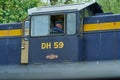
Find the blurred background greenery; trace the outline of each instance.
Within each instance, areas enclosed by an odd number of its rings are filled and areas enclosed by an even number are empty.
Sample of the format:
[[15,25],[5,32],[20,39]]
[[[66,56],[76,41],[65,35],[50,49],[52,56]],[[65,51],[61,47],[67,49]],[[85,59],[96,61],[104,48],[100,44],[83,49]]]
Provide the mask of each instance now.
[[105,12],[112,12],[116,14],[120,13],[120,7],[119,9],[120,4],[120,0],[0,0],[0,24],[5,23],[20,22],[26,17],[28,16],[27,11],[30,7],[31,8],[41,6],[47,6],[58,5],[69,4],[73,4],[80,3],[84,1],[85,2],[93,1],[97,1],[102,7],[102,8],[104,11]]

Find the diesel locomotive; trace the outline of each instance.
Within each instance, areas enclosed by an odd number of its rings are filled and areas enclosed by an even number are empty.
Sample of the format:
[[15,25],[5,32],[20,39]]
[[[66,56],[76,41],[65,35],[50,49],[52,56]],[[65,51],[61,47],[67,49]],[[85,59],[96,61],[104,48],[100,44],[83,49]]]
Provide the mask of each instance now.
[[[0,78],[5,79],[7,78],[5,76],[4,78],[5,73],[11,73],[11,75],[6,75],[8,79],[21,78],[28,79],[32,78],[39,79],[43,78],[44,79],[68,78],[81,78],[102,77],[99,73],[103,74],[103,77],[108,77],[106,74],[105,70],[109,69],[108,72],[112,69],[114,70],[112,71],[117,71],[118,73],[110,75],[109,76],[115,77],[120,77],[119,72],[120,74],[120,71],[116,69],[119,64],[120,66],[120,48],[120,14],[106,13],[104,13],[100,5],[96,2],[85,2],[87,3],[74,4],[57,6],[39,7],[32,8],[28,10],[29,18],[29,20],[22,23],[8,24],[1,24],[0,27],[0,63],[2,72],[0,74],[4,74],[4,75],[0,75]],[[59,20],[61,20],[63,27],[62,26],[63,33],[53,32],[52,31],[52,30],[55,26],[55,22]],[[98,70],[96,69],[94,76],[92,75],[91,70],[95,71],[94,70],[93,61],[97,66]],[[108,61],[108,64],[106,63],[102,63],[100,64],[98,63],[102,61]],[[102,69],[101,65],[102,64],[106,67]],[[15,77],[14,73],[16,73],[17,78]],[[67,69],[65,73],[63,69]],[[82,73],[86,72],[86,76]],[[89,65],[87,65],[87,62],[90,62]],[[110,66],[111,65],[109,64],[114,65],[114,67]],[[56,71],[63,71],[57,73]],[[51,74],[52,70],[54,75]],[[69,72],[70,70],[70,73],[66,73],[67,71]],[[109,61],[113,62],[114,63],[110,63]],[[9,69],[11,67],[12,71]],[[107,67],[111,67],[110,69]],[[4,69],[7,68],[7,70]],[[27,65],[22,65],[25,64]],[[116,67],[115,64],[117,65]],[[90,70],[90,75],[89,73]],[[67,76],[62,76],[65,75]]]

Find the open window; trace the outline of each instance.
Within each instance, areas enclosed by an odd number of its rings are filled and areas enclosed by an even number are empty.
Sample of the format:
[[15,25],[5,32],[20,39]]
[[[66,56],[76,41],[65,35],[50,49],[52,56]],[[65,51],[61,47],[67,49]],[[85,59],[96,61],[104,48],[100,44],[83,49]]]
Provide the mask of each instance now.
[[54,34],[59,35],[64,34],[65,30],[65,15],[64,14],[61,14],[57,15],[50,15],[50,24],[51,22],[50,27],[50,32],[52,36],[53,34],[56,35]]

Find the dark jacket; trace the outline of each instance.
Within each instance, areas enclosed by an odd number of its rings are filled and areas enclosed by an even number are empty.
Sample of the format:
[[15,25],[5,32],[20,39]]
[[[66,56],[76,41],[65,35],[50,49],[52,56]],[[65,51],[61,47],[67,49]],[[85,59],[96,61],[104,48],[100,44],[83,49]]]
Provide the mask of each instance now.
[[65,32],[61,29],[57,27],[54,27],[53,30],[53,32],[63,33]]

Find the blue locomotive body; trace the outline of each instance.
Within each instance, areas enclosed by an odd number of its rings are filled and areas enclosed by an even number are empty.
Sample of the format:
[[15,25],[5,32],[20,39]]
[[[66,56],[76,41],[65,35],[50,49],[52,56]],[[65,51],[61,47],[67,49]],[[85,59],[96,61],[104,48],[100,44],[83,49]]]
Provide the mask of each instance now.
[[15,64],[20,64],[21,54],[21,31],[22,23],[15,23],[11,24],[1,24],[0,27],[0,65],[4,65]]
[[[120,60],[120,49],[119,51],[120,45],[120,14],[109,14],[103,13],[103,11],[99,5],[95,2],[85,3],[69,5],[56,6],[39,8],[33,8],[28,10],[30,19],[29,22],[29,26],[30,27],[26,27],[26,23],[23,27],[22,23],[8,24],[4,24],[0,25],[0,70],[1,68],[0,75],[1,73],[0,78],[1,79],[18,79],[12,74],[17,73],[16,75],[20,78],[22,75],[24,79],[30,79],[31,76],[35,79],[52,79],[50,78],[56,79],[55,75],[60,75],[59,79],[66,78],[64,79],[73,78],[85,78],[86,74],[87,74],[87,78],[99,78],[110,77],[111,75],[109,72],[112,68],[113,71],[117,71],[115,65],[113,67],[107,68],[107,67],[111,65],[112,64],[117,64],[113,61],[115,61],[119,64],[116,65],[120,65],[118,60]],[[63,33],[55,32],[52,31],[55,26],[56,28],[56,26],[62,30],[63,30]],[[112,74],[112,78],[113,77],[120,77],[119,73],[120,73],[119,69],[115,74]],[[62,71],[65,67],[66,71],[70,71],[70,73],[66,74],[66,73],[58,71],[59,68]],[[91,69],[91,67],[95,67],[96,75],[92,73]],[[63,23],[55,24],[58,20],[62,22]],[[12,69],[3,70],[7,67]],[[106,61],[108,61],[108,64],[109,65],[105,65]],[[80,74],[82,75],[76,75],[76,72]],[[101,68],[103,64],[105,68]],[[105,61],[105,63],[102,63],[101,62],[101,61]],[[9,74],[5,75],[6,71]],[[54,75],[50,74],[51,71]],[[5,78],[4,75],[9,77]],[[67,70],[66,66],[67,67],[70,66]],[[107,70],[107,74],[105,71],[105,69]],[[41,76],[38,76],[40,72]],[[97,64],[92,64],[95,62]],[[23,64],[28,64],[26,65],[21,65]],[[100,69],[102,71],[99,73]],[[100,74],[105,74],[101,76]],[[93,71],[95,69],[93,68],[92,68]],[[89,74],[89,70],[90,72],[90,77]],[[102,65],[98,64],[100,63],[102,64]],[[85,66],[90,66],[90,69],[89,67]],[[47,78],[45,78],[46,76],[47,74]],[[112,63],[109,62],[110,60]],[[75,74],[74,76],[73,73],[75,73]],[[28,26],[28,22],[27,25]]]

